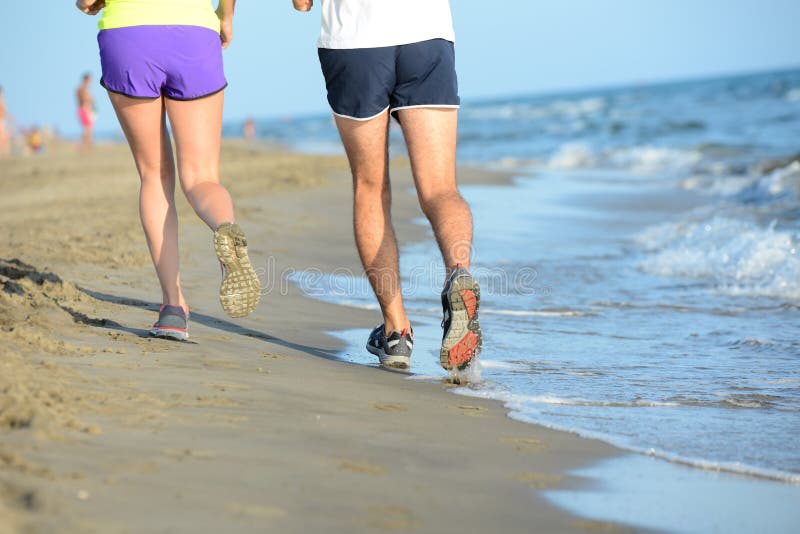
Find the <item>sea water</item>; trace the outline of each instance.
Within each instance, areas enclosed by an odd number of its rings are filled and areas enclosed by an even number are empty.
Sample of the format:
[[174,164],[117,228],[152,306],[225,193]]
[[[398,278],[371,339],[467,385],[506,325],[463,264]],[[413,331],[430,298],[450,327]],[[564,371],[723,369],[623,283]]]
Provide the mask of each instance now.
[[[475,226],[473,271],[482,286],[481,318],[485,347],[478,363],[479,378],[458,392],[503,400],[515,418],[598,438],[636,452],[695,467],[750,475],[788,485],[800,484],[800,127],[800,70],[719,79],[465,103],[460,112],[459,161],[513,173],[513,185],[468,186],[461,188],[473,211]],[[401,264],[405,297],[415,329],[414,376],[445,377],[438,367],[441,311],[439,293],[444,275],[433,238],[403,247]],[[334,150],[338,141],[327,116],[259,124],[261,136],[303,149]],[[320,298],[375,309],[375,324],[381,321],[365,278],[340,274],[325,278],[295,279],[307,292]],[[350,343],[342,358],[374,366],[375,361],[363,348],[370,324],[340,334]],[[401,151],[400,139],[393,139],[392,150]]]

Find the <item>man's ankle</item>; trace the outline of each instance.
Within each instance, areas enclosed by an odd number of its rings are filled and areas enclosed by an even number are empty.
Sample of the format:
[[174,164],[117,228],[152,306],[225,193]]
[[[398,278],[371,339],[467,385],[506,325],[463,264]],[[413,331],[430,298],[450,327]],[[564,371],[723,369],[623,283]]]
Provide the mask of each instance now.
[[385,320],[384,325],[384,332],[387,337],[393,332],[411,332],[411,325],[409,320],[392,322],[388,320]]
[[469,270],[469,263],[455,263],[446,267],[445,282],[446,283],[452,273],[458,269],[461,268]]

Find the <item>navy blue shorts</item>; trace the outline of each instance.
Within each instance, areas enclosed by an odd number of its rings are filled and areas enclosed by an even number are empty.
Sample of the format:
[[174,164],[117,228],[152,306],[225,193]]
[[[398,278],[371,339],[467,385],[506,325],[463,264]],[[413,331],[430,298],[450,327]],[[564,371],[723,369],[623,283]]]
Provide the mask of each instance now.
[[409,44],[375,48],[345,49],[318,49],[319,57],[328,92],[328,101],[334,113],[339,116],[357,120],[367,120],[379,116],[388,109],[393,114],[398,110],[419,107],[458,108],[460,103],[455,65],[454,44],[442,38]]

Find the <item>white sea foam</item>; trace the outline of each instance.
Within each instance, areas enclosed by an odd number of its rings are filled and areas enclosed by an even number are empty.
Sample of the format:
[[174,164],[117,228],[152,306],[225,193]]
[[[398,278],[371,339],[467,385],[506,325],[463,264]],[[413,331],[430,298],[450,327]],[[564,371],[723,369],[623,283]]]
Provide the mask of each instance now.
[[479,359],[478,362],[479,366],[483,369],[500,370],[512,370],[523,369],[524,367],[520,365],[508,362],[495,360],[489,360]]
[[595,97],[578,100],[558,100],[551,103],[549,108],[555,114],[571,117],[581,117],[598,113],[606,108],[607,103],[605,98]]
[[789,194],[795,197],[800,197],[800,160],[796,160],[785,167],[777,169],[758,180],[755,185],[755,191],[754,200],[769,199]]
[[790,90],[786,93],[785,98],[788,102],[800,102],[800,88],[796,88]]
[[576,310],[520,310],[500,309],[482,308],[480,314],[489,315],[518,316],[525,317],[582,317],[588,315],[587,313]]
[[789,197],[795,199],[800,198],[800,161],[796,160],[784,167],[778,168],[763,176],[716,176],[712,178],[701,176],[694,176],[683,181],[681,185],[684,189],[699,190],[712,194],[731,198],[742,202],[755,203],[765,203]]
[[599,96],[575,100],[571,99],[565,99],[546,102],[512,102],[464,108],[462,112],[467,119],[538,120],[558,117],[565,118],[578,118],[587,117],[602,111],[607,107],[607,101]]
[[565,169],[588,168],[594,167],[598,165],[598,160],[596,156],[588,145],[580,143],[569,143],[561,146],[558,150],[548,161],[548,167],[555,169]]
[[[512,317],[581,317],[592,315],[594,313],[576,310],[566,309],[561,310],[557,309],[549,310],[521,310],[494,308],[488,308],[481,306],[480,315],[495,315]],[[409,309],[418,312],[423,312],[435,314],[440,314],[442,311],[441,307],[424,307],[418,306],[416,307],[410,306]],[[377,305],[370,307],[347,304],[356,307],[360,307],[366,309],[377,309]]]
[[472,396],[497,399],[507,403],[509,407],[521,408],[526,406],[529,410],[537,405],[564,406],[586,406],[632,408],[642,408],[675,407],[680,405],[679,403],[641,399],[627,402],[621,401],[607,401],[578,398],[569,398],[552,395],[533,395],[517,394],[487,389],[481,390],[458,390],[457,392]]
[[633,147],[611,151],[606,157],[607,161],[615,168],[622,168],[638,174],[650,174],[660,172],[682,172],[688,170],[701,161],[702,155],[698,151],[645,146],[643,147]]
[[719,290],[729,294],[747,296],[766,296],[800,301],[800,245],[796,236],[789,232],[776,229],[774,224],[763,229],[753,223],[721,217],[715,217],[707,221],[688,223],[669,223],[649,228],[636,237],[639,244],[652,254],[639,264],[640,268],[649,273],[664,276],[711,279]]
[[678,185],[681,189],[692,191],[711,196],[728,197],[736,196],[746,189],[752,187],[756,180],[752,176],[708,175],[692,175],[680,181]]
[[588,145],[584,143],[568,143],[561,146],[548,160],[547,167],[555,169],[574,169],[587,168],[610,169],[620,169],[636,174],[649,175],[657,173],[667,173],[672,174],[688,172],[702,160],[702,155],[699,151],[647,146],[639,146],[615,149],[597,153]]

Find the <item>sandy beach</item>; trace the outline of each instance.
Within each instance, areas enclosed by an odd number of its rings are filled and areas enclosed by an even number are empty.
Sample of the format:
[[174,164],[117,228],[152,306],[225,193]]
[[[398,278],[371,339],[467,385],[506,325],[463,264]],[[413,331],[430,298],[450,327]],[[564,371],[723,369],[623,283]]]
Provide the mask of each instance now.
[[[217,302],[219,273],[208,230],[180,198],[182,281],[192,311],[189,343],[148,338],[147,327],[155,320],[160,294],[136,215],[138,182],[127,146],[105,145],[80,156],[66,147],[42,156],[0,161],[0,338],[0,533],[43,532],[622,532],[627,527],[575,518],[544,501],[536,491],[582,484],[566,471],[618,454],[611,446],[509,419],[501,403],[452,395],[445,384],[406,380],[405,376],[335,360],[342,343],[324,332],[375,326],[376,313],[311,300],[283,278],[288,269],[359,269],[351,233],[350,179],[344,158],[292,154],[230,142],[224,145],[222,175],[236,202],[238,220],[248,233],[251,255],[268,289],[257,312],[245,320],[228,320]],[[427,238],[424,230],[410,221],[421,215],[411,194],[407,162],[399,158],[393,168],[396,227],[405,241]],[[504,178],[464,170],[464,181],[501,183]]]

